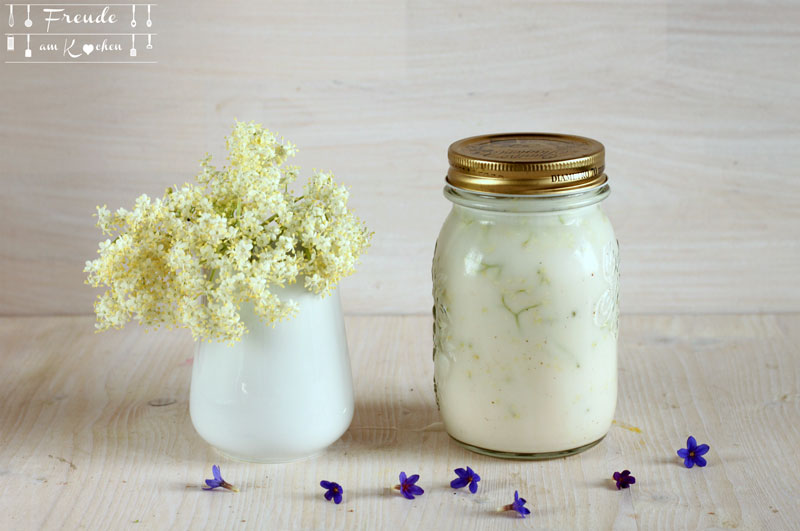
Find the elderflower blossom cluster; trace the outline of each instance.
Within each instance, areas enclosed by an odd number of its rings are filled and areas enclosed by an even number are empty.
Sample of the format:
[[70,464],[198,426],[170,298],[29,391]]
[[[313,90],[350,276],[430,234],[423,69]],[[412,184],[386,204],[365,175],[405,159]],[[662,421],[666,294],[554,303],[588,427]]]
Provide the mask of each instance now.
[[372,234],[347,207],[348,190],[336,184],[331,173],[316,172],[297,196],[288,189],[300,169],[283,163],[296,152],[296,148],[255,123],[235,122],[232,135],[227,139],[228,165],[218,170],[206,156],[196,183],[168,189],[163,198],[138,197],[132,211],[121,208],[112,213],[105,206],[97,208],[97,225],[109,238],[99,244],[99,258],[86,262],[87,284],[109,288],[95,302],[98,329],[119,328],[134,318],[146,327],[188,327],[196,340],[238,341],[246,331],[239,314],[240,304],[250,301],[261,319],[270,324],[290,317],[298,310],[292,300],[283,300],[273,291],[302,279],[307,290],[322,295],[328,294],[342,278],[353,273],[359,257],[367,248]]

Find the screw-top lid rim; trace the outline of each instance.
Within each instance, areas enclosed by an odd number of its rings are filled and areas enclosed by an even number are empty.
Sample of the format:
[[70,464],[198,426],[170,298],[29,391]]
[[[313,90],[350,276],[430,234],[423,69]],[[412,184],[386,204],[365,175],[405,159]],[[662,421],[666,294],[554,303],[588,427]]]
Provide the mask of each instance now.
[[583,136],[548,133],[504,133],[475,136],[459,140],[450,145],[447,153],[450,166],[446,181],[456,188],[477,192],[516,195],[549,195],[593,190],[607,183],[607,177],[604,172],[605,156],[604,146],[598,141]]

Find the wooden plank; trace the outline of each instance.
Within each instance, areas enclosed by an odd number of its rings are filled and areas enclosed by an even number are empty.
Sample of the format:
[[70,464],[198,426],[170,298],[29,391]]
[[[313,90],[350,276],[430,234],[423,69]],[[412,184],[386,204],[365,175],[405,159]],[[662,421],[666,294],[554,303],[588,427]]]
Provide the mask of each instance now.
[[316,0],[277,10],[271,2],[240,5],[197,0],[190,9],[164,2],[156,11],[158,65],[1,65],[0,154],[3,193],[0,197],[0,315],[90,314],[93,293],[83,285],[83,263],[94,257],[100,236],[91,217],[95,205],[130,206],[139,193],[161,194],[167,186],[194,178],[198,161],[207,150],[218,155],[234,118],[260,120],[301,146],[298,162],[306,168],[330,168],[352,188],[352,204],[377,234],[358,274],[346,282],[342,300],[348,314],[421,314],[431,308],[429,270],[434,241],[450,205],[441,197],[448,143],[467,135],[510,130],[546,130],[586,134],[606,143],[613,194],[605,206],[616,226],[622,249],[622,310],[631,313],[800,311],[798,211],[800,152],[800,75],[793,52],[800,46],[797,2],[725,2],[569,2],[531,3],[327,2]]
[[[142,528],[463,529],[503,529],[522,526],[560,529],[617,528],[790,528],[800,521],[800,487],[793,471],[800,470],[800,315],[624,316],[621,329],[620,398],[614,428],[600,445],[578,457],[542,462],[508,462],[471,454],[453,443],[442,429],[432,394],[430,319],[426,317],[350,317],[347,322],[356,390],[356,413],[350,430],[320,458],[288,465],[260,465],[231,462],[219,456],[195,435],[188,414],[192,343],[185,333],[144,333],[135,327],[119,332],[93,335],[91,317],[0,318],[0,529],[121,529],[138,522]],[[711,446],[706,469],[685,469],[675,454],[690,433]],[[400,471],[420,473],[425,495],[411,502],[388,491]],[[477,496],[448,487],[454,468],[469,464],[483,477]],[[201,491],[200,486],[214,463],[221,465],[224,478],[242,488],[240,493]],[[533,518],[522,521],[493,509],[512,500],[515,488],[528,499]],[[318,482],[323,479],[339,481],[345,488],[345,502],[339,507],[324,501]],[[622,468],[631,469],[638,482],[628,491],[616,492],[608,477]],[[174,404],[156,407],[147,403],[160,398],[175,399]]]

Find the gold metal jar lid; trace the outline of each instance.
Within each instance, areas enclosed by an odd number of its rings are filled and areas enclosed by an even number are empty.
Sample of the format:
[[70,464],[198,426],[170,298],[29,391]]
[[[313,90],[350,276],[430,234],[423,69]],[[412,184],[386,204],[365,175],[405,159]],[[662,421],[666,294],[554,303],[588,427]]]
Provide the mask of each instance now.
[[455,188],[486,193],[518,195],[546,195],[581,192],[600,187],[608,181],[604,171],[604,145],[592,139],[573,135],[542,133],[507,133],[476,136],[454,142],[448,149],[448,158],[450,165],[446,181]]

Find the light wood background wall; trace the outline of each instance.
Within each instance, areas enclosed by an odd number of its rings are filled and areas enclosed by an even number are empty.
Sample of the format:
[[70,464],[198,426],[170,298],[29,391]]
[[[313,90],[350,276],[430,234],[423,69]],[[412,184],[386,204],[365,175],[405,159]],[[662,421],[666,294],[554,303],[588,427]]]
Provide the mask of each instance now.
[[96,65],[0,64],[0,315],[90,313],[95,292],[83,284],[83,262],[94,257],[100,236],[91,216],[97,204],[129,207],[140,192],[159,196],[167,186],[192,179],[206,151],[219,155],[234,118],[260,121],[299,145],[306,175],[314,168],[329,169],[352,188],[352,204],[375,232],[374,244],[357,275],[344,283],[343,300],[349,314],[427,313],[431,305],[429,270],[435,238],[450,206],[441,194],[449,142],[473,134],[523,130],[569,132],[593,137],[605,143],[612,193],[605,206],[616,227],[622,250],[622,310],[627,313],[762,312],[800,311],[800,55],[800,5],[797,1],[575,2],[472,2],[400,1],[214,2],[163,2],[153,12],[157,65]]

